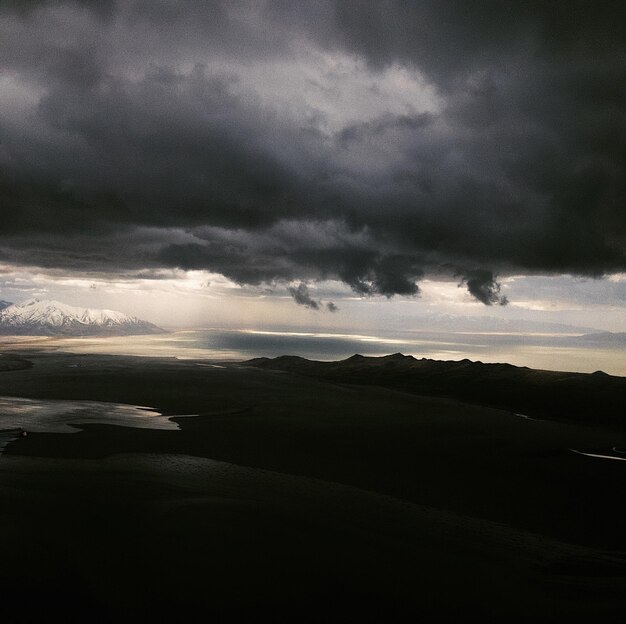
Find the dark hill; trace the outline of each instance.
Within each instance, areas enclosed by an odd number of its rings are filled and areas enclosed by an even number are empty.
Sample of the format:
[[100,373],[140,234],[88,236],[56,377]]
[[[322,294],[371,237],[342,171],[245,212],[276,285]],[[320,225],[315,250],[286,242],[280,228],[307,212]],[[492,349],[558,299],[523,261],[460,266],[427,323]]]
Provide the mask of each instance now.
[[381,386],[422,395],[444,397],[513,411],[540,418],[574,421],[592,424],[626,425],[626,378],[609,375],[600,371],[590,374],[539,370],[505,364],[486,364],[465,359],[460,361],[440,361],[416,358],[399,354],[381,357],[367,357],[355,355],[343,361],[329,362],[312,361],[297,357],[259,358],[245,364],[261,368],[281,370],[342,383]]

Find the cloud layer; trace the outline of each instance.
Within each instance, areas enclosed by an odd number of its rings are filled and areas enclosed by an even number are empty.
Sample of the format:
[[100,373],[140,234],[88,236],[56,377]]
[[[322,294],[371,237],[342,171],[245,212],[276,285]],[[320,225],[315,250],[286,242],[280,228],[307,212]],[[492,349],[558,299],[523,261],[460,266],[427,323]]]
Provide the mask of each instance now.
[[624,216],[624,4],[615,2],[332,2],[229,2],[143,1],[2,3],[0,11],[0,261],[71,270],[119,272],[161,268],[208,269],[241,283],[341,279],[359,294],[416,295],[423,275],[456,278],[483,304],[503,304],[495,276],[524,273],[597,275],[626,269],[626,220]]

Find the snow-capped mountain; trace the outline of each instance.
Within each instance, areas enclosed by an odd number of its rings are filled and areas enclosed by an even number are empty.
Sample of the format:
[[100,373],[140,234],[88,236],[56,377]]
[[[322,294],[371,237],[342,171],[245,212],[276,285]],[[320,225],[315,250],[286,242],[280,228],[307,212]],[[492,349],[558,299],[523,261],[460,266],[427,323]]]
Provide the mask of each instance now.
[[117,311],[80,308],[67,305],[57,301],[33,299],[19,304],[11,304],[0,310],[0,334],[9,335],[59,335],[74,336],[97,335],[127,335],[160,333],[164,331],[150,323]]
[[11,305],[12,305],[12,303],[7,301],[1,300],[0,301],[0,310],[1,310]]

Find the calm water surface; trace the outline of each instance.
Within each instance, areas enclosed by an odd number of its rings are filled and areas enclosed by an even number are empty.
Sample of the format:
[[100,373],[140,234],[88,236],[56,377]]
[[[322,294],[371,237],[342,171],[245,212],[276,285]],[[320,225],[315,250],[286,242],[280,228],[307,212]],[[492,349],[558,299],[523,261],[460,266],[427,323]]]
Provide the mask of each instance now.
[[173,430],[179,429],[177,424],[153,409],[131,405],[92,401],[45,400],[0,396],[0,454],[11,441],[16,439],[21,429],[31,432],[76,433],[82,424],[91,423],[109,424],[128,427]]
[[443,360],[460,360],[465,358],[490,363],[503,362],[540,369],[585,372],[600,370],[613,375],[626,376],[626,343],[596,343],[571,334],[555,334],[489,333],[479,334],[419,331],[397,336],[278,331],[208,329],[202,330],[176,331],[166,334],[146,336],[61,338],[31,337],[0,337],[0,350],[22,348],[26,346],[55,349],[80,353],[97,353],[208,359],[215,360],[242,360],[264,356],[295,355],[318,360],[338,360],[357,354],[376,356],[399,352],[415,356]]

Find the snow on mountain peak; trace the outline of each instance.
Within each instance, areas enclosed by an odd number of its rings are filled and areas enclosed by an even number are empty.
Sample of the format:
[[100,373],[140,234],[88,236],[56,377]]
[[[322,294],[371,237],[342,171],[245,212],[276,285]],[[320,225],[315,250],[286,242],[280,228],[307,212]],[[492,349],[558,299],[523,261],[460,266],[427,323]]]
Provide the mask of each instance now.
[[162,331],[150,323],[117,311],[75,307],[55,300],[41,300],[36,297],[20,303],[10,305],[0,310],[0,333],[5,334],[15,333],[19,334],[48,335],[60,334],[65,335],[120,334],[136,334],[157,333]]

